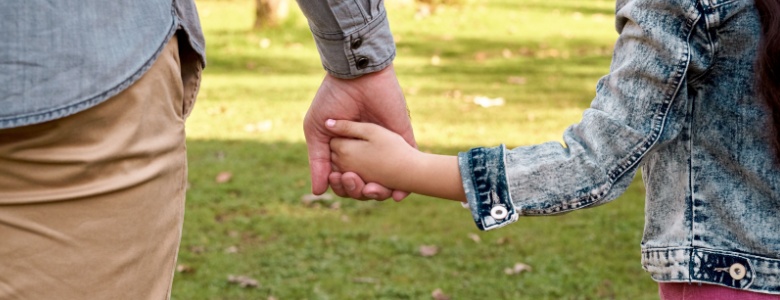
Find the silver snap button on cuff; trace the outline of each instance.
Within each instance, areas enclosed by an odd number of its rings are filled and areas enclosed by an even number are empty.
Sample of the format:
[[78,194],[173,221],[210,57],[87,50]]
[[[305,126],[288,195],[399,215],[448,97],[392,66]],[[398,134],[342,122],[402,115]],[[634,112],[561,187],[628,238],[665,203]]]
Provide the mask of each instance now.
[[735,280],[739,280],[743,279],[746,275],[746,267],[743,265],[739,263],[735,263],[730,266],[729,271],[730,276]]
[[507,209],[503,206],[495,206],[491,209],[490,213],[493,218],[497,220],[502,220],[506,218],[508,213]]

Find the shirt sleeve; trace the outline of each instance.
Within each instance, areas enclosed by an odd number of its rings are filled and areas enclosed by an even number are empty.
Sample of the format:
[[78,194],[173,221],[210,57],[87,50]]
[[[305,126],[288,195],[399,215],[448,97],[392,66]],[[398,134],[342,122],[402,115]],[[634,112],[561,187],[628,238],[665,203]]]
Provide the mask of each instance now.
[[620,37],[616,43],[610,73],[598,81],[595,97],[590,107],[584,111],[581,122],[570,126],[563,134],[564,143],[552,142],[507,150],[503,145],[491,148],[475,148],[459,154],[459,166],[464,188],[472,215],[479,229],[487,230],[504,226],[517,220],[519,216],[554,215],[607,203],[622,194],[631,183],[643,159],[654,154],[666,144],[679,137],[683,130],[691,103],[686,81],[692,48],[689,41],[701,17],[695,10],[685,10],[682,5],[640,0],[618,7],[616,24]]
[[358,77],[365,74],[381,70],[391,64],[395,56],[395,46],[388,22],[383,0],[297,0],[299,6],[307,18],[325,70],[334,76],[347,79]]

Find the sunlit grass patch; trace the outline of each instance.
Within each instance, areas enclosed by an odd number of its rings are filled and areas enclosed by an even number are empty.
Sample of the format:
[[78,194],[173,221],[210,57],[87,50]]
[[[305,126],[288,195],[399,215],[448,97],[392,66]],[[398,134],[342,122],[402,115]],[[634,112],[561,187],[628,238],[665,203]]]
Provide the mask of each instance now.
[[[402,202],[360,202],[336,197],[308,204],[300,199],[309,192],[309,175],[301,119],[324,74],[305,20],[293,6],[291,18],[278,30],[252,31],[253,1],[242,0],[202,0],[198,3],[208,44],[208,60],[199,100],[187,124],[190,177],[184,233],[179,258],[180,272],[175,275],[173,299],[323,299],[429,299],[436,288],[455,299],[657,299],[655,285],[639,265],[644,189],[638,180],[613,204],[556,217],[524,218],[511,226],[490,232],[478,232],[468,212],[455,203],[414,195]],[[614,2],[573,0],[460,0],[422,15],[414,5],[386,2],[399,53],[394,63],[410,107],[417,140],[423,151],[452,154],[477,146],[517,146],[560,140],[564,129],[577,122],[594,95],[597,80],[607,72],[615,35],[612,18]],[[228,275],[243,275],[257,280],[260,286],[243,288],[228,281]],[[500,106],[484,107],[474,101],[479,97],[504,100]],[[512,275],[505,272],[517,263],[528,264],[532,270]],[[420,245],[437,246],[437,254],[427,257],[420,254]],[[230,173],[230,180],[217,182],[218,173]]]

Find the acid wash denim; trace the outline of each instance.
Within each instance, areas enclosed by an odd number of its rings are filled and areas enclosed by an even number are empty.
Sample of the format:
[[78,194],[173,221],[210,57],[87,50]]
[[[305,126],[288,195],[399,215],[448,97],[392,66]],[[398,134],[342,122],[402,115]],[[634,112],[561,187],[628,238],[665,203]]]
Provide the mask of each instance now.
[[597,83],[596,97],[579,122],[564,132],[565,145],[553,142],[507,150],[503,145],[495,148],[476,148],[459,155],[460,170],[474,220],[479,228],[485,230],[501,227],[523,216],[554,215],[607,203],[623,193],[640,167],[646,188],[646,221],[642,246],[642,265],[656,281],[706,283],[763,293],[780,294],[780,172],[770,145],[768,109],[755,93],[754,63],[760,32],[757,13],[752,0],[624,0],[617,3],[616,26],[620,35],[616,45],[610,72]]
[[[92,0],[66,0],[58,1],[24,0],[20,1],[0,1],[0,129],[40,123],[56,119],[88,109],[119,93],[140,78],[152,65],[167,43],[176,32],[180,33],[181,48],[185,53],[181,56],[183,68],[194,63],[205,64],[205,46],[194,0],[128,0],[114,1]],[[189,59],[197,62],[183,61]]]

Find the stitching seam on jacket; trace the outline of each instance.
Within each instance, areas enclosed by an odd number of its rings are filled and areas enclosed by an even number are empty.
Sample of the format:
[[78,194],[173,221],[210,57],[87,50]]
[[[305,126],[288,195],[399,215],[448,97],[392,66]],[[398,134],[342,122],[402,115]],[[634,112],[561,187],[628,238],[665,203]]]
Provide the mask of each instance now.
[[571,201],[545,209],[533,210],[528,210],[529,212],[538,213],[544,213],[563,212],[591,205],[599,202],[609,191],[614,183],[629,170],[635,167],[638,163],[657,142],[665,128],[667,118],[670,109],[679,92],[683,82],[683,79],[686,75],[691,57],[690,48],[690,39],[692,35],[695,24],[699,22],[701,18],[701,13],[693,20],[687,19],[682,33],[685,38],[686,46],[683,55],[684,59],[679,62],[671,85],[675,86],[672,93],[666,96],[661,105],[653,115],[650,134],[638,145],[631,151],[627,157],[617,163],[617,167],[608,172],[609,180],[592,191],[597,191]]

